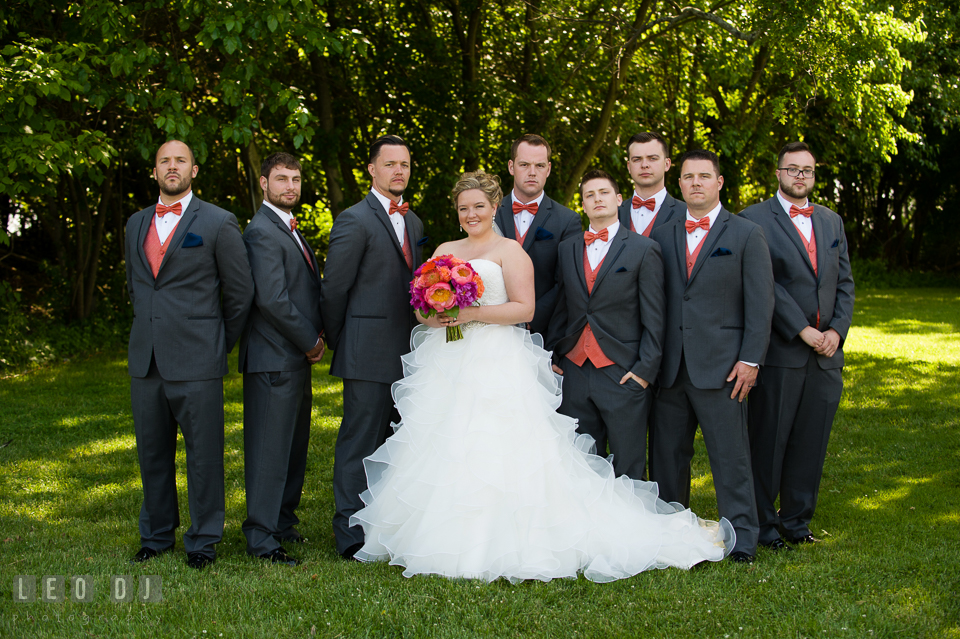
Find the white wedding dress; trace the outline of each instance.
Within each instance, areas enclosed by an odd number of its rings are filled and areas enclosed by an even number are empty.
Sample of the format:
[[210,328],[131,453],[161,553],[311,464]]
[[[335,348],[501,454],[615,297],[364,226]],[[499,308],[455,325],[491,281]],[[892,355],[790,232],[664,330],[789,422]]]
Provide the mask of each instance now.
[[[404,576],[426,574],[494,580],[502,576],[510,580],[575,578],[579,572],[592,581],[605,582],[628,577],[650,568],[690,567],[704,560],[719,561],[734,547],[735,533],[728,521],[708,522],[677,505],[657,499],[657,484],[615,477],[610,462],[591,453],[593,439],[575,432],[576,421],[556,412],[561,400],[559,378],[552,372],[549,353],[543,349],[539,337],[515,326],[465,324],[463,340],[446,343],[445,330],[419,327],[412,332],[412,352],[403,357],[405,377],[393,385],[393,396],[402,418],[388,441],[364,462],[369,488],[361,495],[366,506],[350,518],[350,524],[363,526],[366,542],[355,558],[364,561],[385,561],[405,567]],[[508,302],[500,265],[478,258],[470,262],[486,285],[481,304],[492,305]]]

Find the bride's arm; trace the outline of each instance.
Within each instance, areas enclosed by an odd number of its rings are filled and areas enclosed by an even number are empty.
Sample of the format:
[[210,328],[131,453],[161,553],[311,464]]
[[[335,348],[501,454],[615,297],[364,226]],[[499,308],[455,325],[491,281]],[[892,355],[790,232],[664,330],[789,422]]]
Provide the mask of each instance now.
[[461,324],[471,321],[480,321],[490,324],[523,324],[532,320],[535,309],[534,273],[532,261],[517,242],[503,242],[502,270],[509,302],[498,305],[461,308],[456,324]]

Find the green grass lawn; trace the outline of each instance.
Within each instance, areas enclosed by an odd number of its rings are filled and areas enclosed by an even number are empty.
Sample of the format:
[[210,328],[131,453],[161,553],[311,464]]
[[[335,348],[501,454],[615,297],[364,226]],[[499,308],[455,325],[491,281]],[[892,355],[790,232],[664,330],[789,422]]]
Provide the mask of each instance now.
[[[299,514],[308,545],[287,548],[305,561],[298,568],[277,567],[247,557],[240,524],[244,520],[241,379],[235,372],[225,380],[227,521],[216,565],[199,572],[185,567],[183,550],[135,567],[127,562],[139,546],[137,522],[141,496],[124,353],[79,359],[0,381],[0,558],[3,569],[0,597],[0,637],[133,636],[160,637],[536,636],[553,637],[960,637],[960,289],[904,289],[861,293],[846,349],[845,392],[830,443],[814,531],[824,542],[777,556],[762,549],[754,565],[713,564],[687,572],[674,569],[650,572],[604,586],[581,579],[516,585],[423,577],[404,579],[398,567],[349,563],[338,558],[331,530],[333,449],[341,413],[340,381],[328,375],[329,361],[314,369],[315,403],[307,483]],[[21,603],[15,602],[13,586],[16,575],[91,575],[94,602],[43,603]],[[156,575],[163,579],[161,603],[112,603],[106,598],[111,575]],[[718,517],[705,452],[699,439],[692,508],[704,517]],[[188,524],[182,443],[179,461],[182,532]]]

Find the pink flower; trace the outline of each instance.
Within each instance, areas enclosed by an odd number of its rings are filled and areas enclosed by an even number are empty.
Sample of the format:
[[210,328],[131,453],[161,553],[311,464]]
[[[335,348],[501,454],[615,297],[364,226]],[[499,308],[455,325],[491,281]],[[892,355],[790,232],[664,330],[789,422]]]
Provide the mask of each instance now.
[[456,297],[454,292],[448,283],[441,282],[434,285],[427,289],[424,295],[429,306],[439,312],[445,311],[450,308],[456,305]]

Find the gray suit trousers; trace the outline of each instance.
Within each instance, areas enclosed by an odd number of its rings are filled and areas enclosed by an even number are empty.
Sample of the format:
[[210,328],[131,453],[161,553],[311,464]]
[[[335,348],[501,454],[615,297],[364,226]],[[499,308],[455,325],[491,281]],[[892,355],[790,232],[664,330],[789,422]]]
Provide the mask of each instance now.
[[300,521],[294,512],[300,503],[306,468],[312,403],[311,367],[307,366],[296,371],[244,373],[244,450],[247,517],[242,527],[247,540],[247,552],[255,556],[270,552],[281,544],[274,537],[296,537],[294,526]]
[[[770,543],[779,537],[781,528],[788,541],[811,534],[809,526],[815,510],[831,427],[842,393],[842,368],[822,369],[812,348],[806,366],[798,368],[765,366],[757,387],[751,392],[749,402],[749,430],[760,530],[760,543]],[[779,513],[774,505],[779,493],[780,507]]]
[[562,403],[557,412],[578,419],[577,431],[592,436],[597,444],[597,455],[606,456],[608,443],[616,476],[625,475],[632,479],[641,480],[645,471],[647,422],[651,401],[650,388],[645,389],[632,379],[620,386],[619,379],[627,372],[621,366],[614,365],[598,369],[588,360],[580,368],[564,356],[560,368],[564,371]]
[[390,432],[390,421],[399,422],[400,418],[394,407],[391,391],[392,384],[352,379],[343,379],[344,417],[339,430],[335,451],[333,485],[336,510],[333,520],[333,525],[338,553],[343,553],[353,545],[364,543],[364,533],[361,525],[349,526],[350,517],[365,506],[360,496],[368,487],[362,460],[376,451],[386,440]]
[[694,438],[699,424],[708,453],[720,516],[728,519],[734,527],[737,538],[733,552],[756,553],[758,542],[758,523],[747,428],[747,404],[730,398],[734,385],[733,381],[721,389],[698,389],[691,383],[685,361],[681,361],[676,381],[671,388],[661,388],[654,404],[651,423],[654,432],[653,480],[658,483],[660,498],[669,502],[674,500],[689,508],[690,490],[690,463],[694,454]]
[[147,377],[131,377],[131,401],[144,497],[139,519],[141,546],[162,550],[174,545],[176,529],[180,523],[177,497],[175,461],[178,423],[183,434],[186,452],[188,498],[191,526],[183,535],[186,553],[198,552],[212,558],[216,555],[215,546],[222,538],[225,515],[224,480],[224,418],[222,378],[197,381],[168,381],[161,377],[155,361],[151,361]]

